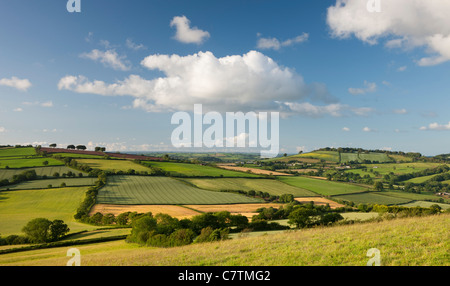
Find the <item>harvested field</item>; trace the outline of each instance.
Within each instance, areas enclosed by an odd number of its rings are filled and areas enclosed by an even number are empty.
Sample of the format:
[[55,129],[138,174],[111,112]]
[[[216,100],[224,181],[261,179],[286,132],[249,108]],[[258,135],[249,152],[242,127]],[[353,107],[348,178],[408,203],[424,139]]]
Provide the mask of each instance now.
[[280,208],[283,204],[273,204],[269,203],[267,204],[263,203],[261,204],[244,204],[222,205],[187,205],[185,206],[197,210],[201,212],[216,212],[227,211],[233,214],[241,214],[249,218],[250,218],[254,215],[259,214],[255,211],[260,208],[269,208],[271,207],[276,208]]
[[291,176],[291,174],[289,174],[278,172],[266,170],[258,169],[255,168],[241,167],[226,165],[217,165],[218,167],[229,170],[244,172],[249,172],[249,170],[252,174],[265,175],[284,176]]
[[188,218],[192,217],[201,213],[190,209],[179,206],[169,205],[124,205],[102,204],[97,204],[91,209],[90,216],[98,212],[105,214],[111,213],[116,216],[122,213],[128,212],[128,211],[132,212],[143,213],[151,212],[153,214],[163,213],[179,219]]
[[329,204],[331,209],[333,209],[341,207],[345,207],[345,205],[343,205],[328,199],[315,197],[309,197],[305,198],[295,198],[295,200],[301,203],[308,203],[312,201],[313,201],[315,205],[324,205]]

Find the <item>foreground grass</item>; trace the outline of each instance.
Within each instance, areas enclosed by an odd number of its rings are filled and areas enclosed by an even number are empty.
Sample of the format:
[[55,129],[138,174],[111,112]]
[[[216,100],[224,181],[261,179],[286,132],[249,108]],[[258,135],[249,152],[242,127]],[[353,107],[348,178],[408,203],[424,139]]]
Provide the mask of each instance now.
[[[248,237],[213,243],[200,244],[174,248],[165,249],[141,247],[121,241],[87,245],[77,247],[81,253],[81,264],[86,266],[101,265],[131,265],[160,266],[165,265],[174,266],[178,265],[185,266],[193,265],[242,266],[267,266],[328,265],[332,266],[345,265],[364,266],[370,258],[365,255],[370,248],[376,248],[380,250],[381,260],[381,266],[418,266],[450,265],[450,257],[448,252],[450,245],[448,226],[450,222],[450,214],[445,214],[438,216],[390,220],[379,223],[370,223],[293,231],[255,237]],[[65,265],[69,258],[65,256],[68,248],[56,248],[0,255],[0,265]]]

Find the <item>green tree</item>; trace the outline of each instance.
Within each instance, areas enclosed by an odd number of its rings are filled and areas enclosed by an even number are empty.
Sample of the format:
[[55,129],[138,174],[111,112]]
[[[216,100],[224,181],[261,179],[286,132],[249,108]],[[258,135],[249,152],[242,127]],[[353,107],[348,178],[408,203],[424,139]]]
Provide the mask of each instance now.
[[296,226],[296,228],[304,228],[309,227],[315,224],[316,219],[314,218],[319,214],[317,210],[313,208],[300,207],[290,213],[288,217],[288,223]]
[[35,243],[42,243],[50,241],[50,228],[52,224],[53,223],[49,220],[45,218],[37,218],[30,221],[24,226],[22,230],[25,234],[30,240],[31,241]]
[[381,181],[377,181],[376,183],[375,181],[374,188],[376,191],[383,191],[384,187],[382,182]]
[[52,241],[56,241],[60,239],[70,231],[70,229],[67,224],[63,223],[65,222],[61,220],[55,220],[51,223],[50,228],[50,240]]

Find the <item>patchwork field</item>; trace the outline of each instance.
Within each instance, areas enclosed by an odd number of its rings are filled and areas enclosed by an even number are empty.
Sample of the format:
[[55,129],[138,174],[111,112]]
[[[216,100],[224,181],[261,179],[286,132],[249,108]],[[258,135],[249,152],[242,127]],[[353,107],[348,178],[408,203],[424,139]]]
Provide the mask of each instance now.
[[312,201],[316,205],[325,205],[329,204],[330,208],[333,209],[341,207],[345,207],[345,205],[340,204],[331,200],[324,198],[295,198],[295,200],[301,203],[308,203]]
[[258,203],[262,202],[261,200],[230,193],[209,191],[197,188],[178,180],[166,177],[130,176],[111,176],[108,180],[108,184],[99,191],[97,199],[97,203],[102,204],[142,205],[172,205],[195,204],[227,204],[250,203]]
[[0,160],[0,168],[21,168],[40,167],[45,166],[47,165],[43,162],[47,162],[48,167],[49,166],[62,166],[65,164],[64,163],[58,160],[51,158],[17,158],[13,158],[13,159],[6,157],[1,157]]
[[62,188],[54,189],[32,190],[4,191],[0,192],[0,229],[2,237],[11,234],[21,234],[22,227],[31,219],[43,217],[51,220],[60,219],[66,223],[72,231],[76,231],[93,228],[94,227],[76,222],[73,217],[76,211],[84,197],[88,187],[75,187],[73,188]]
[[347,195],[333,196],[335,198],[347,201],[351,201],[357,204],[371,204],[392,205],[405,204],[412,201],[411,199],[396,197],[384,195],[380,193],[370,192],[371,193],[351,194]]
[[328,196],[332,196],[346,194],[366,192],[368,191],[368,189],[360,186],[330,181],[311,178],[305,177],[279,177],[280,181],[293,186],[308,190],[321,195]]
[[257,210],[261,208],[269,208],[271,207],[279,209],[283,204],[267,203],[268,204],[244,204],[222,205],[187,205],[185,206],[199,211],[200,212],[216,212],[227,211],[233,214],[240,214],[246,216],[250,219],[254,215],[258,214]]
[[15,185],[11,185],[6,187],[0,187],[0,190],[7,190],[5,189],[14,190],[20,190],[43,189],[48,189],[50,184],[53,188],[59,187],[64,183],[68,187],[73,187],[86,186],[95,185],[96,178],[60,178],[56,179],[50,179],[40,180],[26,181]]
[[77,170],[64,166],[51,166],[47,167],[30,168],[22,169],[0,169],[0,180],[6,179],[10,179],[15,175],[22,173],[28,170],[35,170],[37,175],[37,176],[41,177],[43,176],[52,177],[55,173],[59,173],[60,175],[69,173],[70,172],[74,173],[78,175],[79,173],[86,174],[84,172]]
[[114,171],[112,172],[121,171],[126,172],[131,169],[139,172],[144,171],[150,172],[152,170],[148,168],[139,164],[137,164],[131,161],[125,160],[121,160],[113,159],[109,160],[95,159],[77,159],[78,164],[84,164],[90,166],[91,168],[105,170]]
[[260,175],[264,175],[283,176],[291,176],[290,174],[282,173],[283,172],[278,172],[267,170],[255,168],[246,167],[242,167],[225,165],[221,165],[218,167],[228,170],[243,172]]
[[446,210],[450,208],[450,204],[437,203],[433,202],[423,201],[415,201],[410,203],[409,203],[401,205],[401,206],[408,207],[422,207],[427,208],[433,205],[437,205],[441,207],[441,209]]
[[219,178],[217,179],[183,179],[199,188],[215,191],[233,190],[234,191],[242,190],[247,192],[252,190],[257,191],[266,192],[272,195],[278,196],[284,194],[291,194],[295,197],[313,197],[318,195],[308,190],[286,184],[276,180],[266,179],[223,178]]
[[188,218],[200,214],[200,213],[191,209],[185,207],[173,205],[123,205],[101,204],[97,204],[91,209],[90,216],[98,212],[105,214],[111,213],[117,216],[122,213],[129,212],[146,213],[150,212],[153,214],[163,213],[179,219]]
[[[382,193],[383,195],[396,197],[403,198],[416,201],[427,200],[437,200],[441,197],[439,197],[432,193],[423,193],[417,194],[419,193],[413,193],[398,191],[383,191]],[[446,203],[450,203],[450,199],[446,198],[443,198]]]
[[164,170],[174,176],[201,177],[257,177],[256,175],[228,170],[207,166],[194,164],[182,163],[160,162],[150,162],[142,162],[146,165]]
[[36,155],[36,152],[34,148],[32,147],[28,147],[24,148],[0,148],[0,158],[13,157],[18,157],[31,156]]

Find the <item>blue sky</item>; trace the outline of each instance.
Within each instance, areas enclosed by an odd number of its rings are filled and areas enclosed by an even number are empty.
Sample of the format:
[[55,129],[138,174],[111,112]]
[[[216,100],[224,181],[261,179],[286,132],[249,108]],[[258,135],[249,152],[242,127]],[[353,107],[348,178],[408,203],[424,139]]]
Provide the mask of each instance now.
[[[194,103],[202,103],[210,111],[281,111],[280,138],[281,152],[295,153],[300,150],[309,151],[322,147],[356,147],[420,152],[426,155],[447,153],[450,136],[449,99],[450,22],[441,12],[450,12],[450,6],[445,0],[415,1],[429,8],[403,0],[381,1],[381,12],[369,13],[364,1],[159,1],[81,0],[82,13],[68,13],[65,1],[33,1],[18,0],[0,2],[0,144],[85,144],[89,147],[106,146],[109,150],[130,151],[162,151],[172,149],[170,139],[174,126],[169,123],[175,111],[190,111]],[[236,61],[235,65],[222,64],[226,59]],[[256,75],[248,70],[252,67],[260,68]]]

